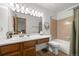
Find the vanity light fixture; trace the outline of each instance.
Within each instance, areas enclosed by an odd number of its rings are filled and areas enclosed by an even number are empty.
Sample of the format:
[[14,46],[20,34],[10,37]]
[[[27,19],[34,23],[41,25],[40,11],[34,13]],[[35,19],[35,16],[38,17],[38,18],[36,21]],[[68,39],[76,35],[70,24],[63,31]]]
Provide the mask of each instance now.
[[39,17],[43,17],[43,13],[37,10],[35,9],[37,8],[26,8],[23,6],[18,5],[20,4],[16,4],[10,3],[10,8],[14,11],[23,13],[28,14]]

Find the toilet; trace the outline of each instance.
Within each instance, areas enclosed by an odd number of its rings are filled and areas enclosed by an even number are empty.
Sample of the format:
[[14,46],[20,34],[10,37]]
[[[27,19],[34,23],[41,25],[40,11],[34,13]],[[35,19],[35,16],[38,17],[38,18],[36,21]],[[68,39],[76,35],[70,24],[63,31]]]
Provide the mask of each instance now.
[[55,55],[58,55],[59,50],[59,46],[60,46],[58,42],[54,41],[51,41],[47,44],[49,44],[49,47]]

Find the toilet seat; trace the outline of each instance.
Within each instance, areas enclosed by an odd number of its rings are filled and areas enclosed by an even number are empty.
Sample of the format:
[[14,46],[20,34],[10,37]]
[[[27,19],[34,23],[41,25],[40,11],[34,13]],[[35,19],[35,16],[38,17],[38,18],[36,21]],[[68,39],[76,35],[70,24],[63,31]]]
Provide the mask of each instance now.
[[52,41],[48,43],[51,45],[55,45],[56,46],[60,44],[54,41]]

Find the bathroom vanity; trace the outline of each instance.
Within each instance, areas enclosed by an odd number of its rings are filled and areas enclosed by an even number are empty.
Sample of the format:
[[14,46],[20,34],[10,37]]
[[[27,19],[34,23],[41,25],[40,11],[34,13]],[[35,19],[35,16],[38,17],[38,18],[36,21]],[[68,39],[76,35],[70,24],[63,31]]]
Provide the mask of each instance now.
[[[49,32],[47,32],[49,28],[48,24],[46,24],[46,26],[45,25],[44,19],[42,17],[32,16],[32,15],[24,14],[19,12],[15,12],[15,11],[13,11],[13,10],[8,8],[9,10],[5,12],[9,12],[10,13],[10,15],[6,14],[6,16],[8,15],[10,18],[6,19],[6,17],[2,17],[5,18],[4,20],[4,22],[2,21],[2,23],[0,23],[4,25],[4,27],[2,27],[3,28],[3,30],[6,30],[1,32],[1,35],[4,35],[0,38],[0,54],[1,56],[35,56],[36,55],[36,52],[37,50],[36,50],[37,48],[36,47],[37,47],[37,45],[39,45],[43,43],[47,44],[49,40],[50,37],[50,35],[48,35],[49,34]],[[15,37],[16,35],[20,35],[18,37]],[[32,35],[28,35],[28,34],[32,34]],[[5,19],[6,19],[7,21],[5,21]],[[35,34],[35,33],[38,33],[38,34]],[[7,37],[8,39],[5,39]],[[7,22],[6,24],[5,22]],[[44,34],[46,34],[45,36]],[[12,35],[14,35],[14,37]],[[46,27],[44,28],[44,27]],[[46,30],[45,29],[46,28]]]
[[40,44],[45,43],[47,44],[49,40],[50,36],[51,35],[39,35],[41,36],[32,37],[34,36],[30,37],[27,37],[23,38],[25,37],[19,38],[10,39],[4,40],[0,40],[0,55],[3,56],[35,56],[36,54],[36,45]]

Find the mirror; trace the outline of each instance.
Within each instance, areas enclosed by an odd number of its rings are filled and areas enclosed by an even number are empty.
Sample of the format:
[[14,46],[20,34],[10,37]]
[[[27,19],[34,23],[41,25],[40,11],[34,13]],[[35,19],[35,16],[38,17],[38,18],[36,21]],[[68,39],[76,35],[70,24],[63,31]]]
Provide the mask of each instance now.
[[15,30],[13,30],[15,34],[18,34],[22,32],[23,34],[27,34],[40,33],[41,30],[42,32],[42,17],[38,17],[26,14],[19,13],[15,12],[11,12],[14,14],[13,17],[13,29]]
[[20,32],[25,33],[26,33],[26,19],[24,18],[16,17],[15,16],[13,20],[14,26],[14,33],[17,34],[22,33]]
[[27,17],[27,26],[26,24],[27,28],[26,27],[27,34],[37,33],[41,33],[39,32],[42,31],[42,18],[41,17],[37,17],[29,15]]

